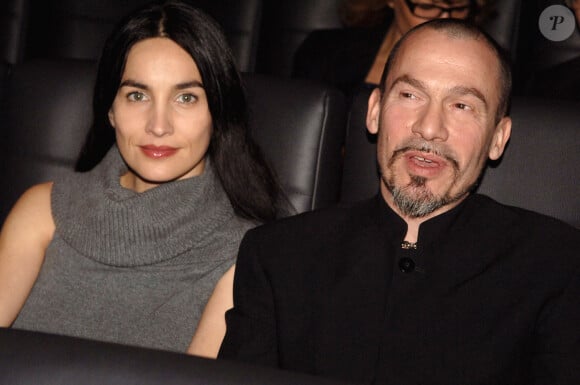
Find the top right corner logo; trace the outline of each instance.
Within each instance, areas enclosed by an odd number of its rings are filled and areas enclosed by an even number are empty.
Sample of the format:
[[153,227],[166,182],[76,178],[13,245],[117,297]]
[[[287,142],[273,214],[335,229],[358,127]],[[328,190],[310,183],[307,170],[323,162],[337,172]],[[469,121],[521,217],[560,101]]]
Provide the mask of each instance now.
[[545,38],[552,41],[562,41],[568,39],[574,32],[576,25],[575,16],[569,8],[559,5],[551,5],[544,10],[540,15],[538,23],[540,31]]

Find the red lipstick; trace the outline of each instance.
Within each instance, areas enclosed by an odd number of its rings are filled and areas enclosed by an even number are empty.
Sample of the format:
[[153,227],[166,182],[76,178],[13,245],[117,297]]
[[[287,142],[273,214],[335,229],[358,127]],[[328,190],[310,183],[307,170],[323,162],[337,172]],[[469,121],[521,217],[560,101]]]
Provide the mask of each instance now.
[[140,147],[143,153],[148,157],[155,159],[167,158],[173,155],[177,152],[177,148],[165,146],[144,145]]

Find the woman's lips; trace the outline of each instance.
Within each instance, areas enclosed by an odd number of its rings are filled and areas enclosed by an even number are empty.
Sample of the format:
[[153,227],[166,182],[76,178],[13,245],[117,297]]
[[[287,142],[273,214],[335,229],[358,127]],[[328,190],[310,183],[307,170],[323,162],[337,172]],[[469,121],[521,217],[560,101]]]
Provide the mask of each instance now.
[[157,159],[169,157],[173,155],[177,152],[177,148],[165,146],[144,145],[140,147],[143,153],[150,158]]

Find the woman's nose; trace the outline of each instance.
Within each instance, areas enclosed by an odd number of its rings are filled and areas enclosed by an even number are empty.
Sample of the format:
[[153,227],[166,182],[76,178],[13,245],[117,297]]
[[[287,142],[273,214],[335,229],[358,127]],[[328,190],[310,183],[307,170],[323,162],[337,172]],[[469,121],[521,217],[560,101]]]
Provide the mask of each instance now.
[[159,137],[167,135],[173,133],[173,128],[170,117],[170,112],[168,108],[164,106],[156,106],[153,110],[147,126],[146,131],[147,132]]

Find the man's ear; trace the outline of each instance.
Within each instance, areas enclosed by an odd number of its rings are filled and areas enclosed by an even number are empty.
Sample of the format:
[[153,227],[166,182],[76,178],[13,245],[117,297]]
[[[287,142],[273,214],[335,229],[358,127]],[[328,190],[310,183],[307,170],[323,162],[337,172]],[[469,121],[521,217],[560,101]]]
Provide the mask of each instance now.
[[503,153],[511,134],[511,129],[512,123],[511,118],[506,116],[502,118],[498,124],[496,125],[490,146],[488,155],[491,160],[496,160],[500,158]]
[[381,91],[377,88],[372,91],[372,92],[369,98],[368,103],[367,115],[366,120],[367,130],[372,134],[377,134],[379,127],[380,112],[381,106]]

